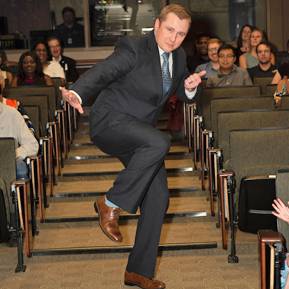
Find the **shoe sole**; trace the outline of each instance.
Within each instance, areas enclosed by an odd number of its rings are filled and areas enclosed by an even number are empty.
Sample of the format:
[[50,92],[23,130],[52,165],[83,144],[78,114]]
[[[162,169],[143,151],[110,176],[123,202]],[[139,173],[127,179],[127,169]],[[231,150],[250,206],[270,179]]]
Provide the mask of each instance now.
[[108,233],[107,232],[102,226],[101,223],[101,219],[99,211],[100,211],[98,207],[97,202],[94,202],[94,208],[97,214],[98,214],[99,220],[99,225],[104,234],[111,240],[118,243],[122,242],[122,240],[117,240],[115,239]]
[[[143,289],[144,288],[139,285],[135,283],[126,282],[125,280],[124,284],[127,286],[136,286]],[[156,288],[159,289],[165,289],[165,287],[161,287],[163,288]]]
[[[136,286],[139,287],[138,285],[132,283],[129,283],[129,282],[124,282],[124,283],[126,286]],[[141,288],[141,287],[140,287]]]

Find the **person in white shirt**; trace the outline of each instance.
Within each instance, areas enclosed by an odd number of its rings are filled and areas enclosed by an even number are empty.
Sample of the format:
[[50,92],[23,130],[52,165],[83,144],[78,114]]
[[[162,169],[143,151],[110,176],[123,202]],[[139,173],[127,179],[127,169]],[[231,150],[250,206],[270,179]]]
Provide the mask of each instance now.
[[[0,137],[11,137],[15,139],[16,161],[16,175],[17,179],[22,178],[28,178],[28,171],[27,166],[24,160],[30,156],[36,156],[38,152],[39,146],[37,141],[27,126],[23,117],[16,109],[2,103],[1,91],[0,92]],[[1,85],[0,89],[1,90]]]

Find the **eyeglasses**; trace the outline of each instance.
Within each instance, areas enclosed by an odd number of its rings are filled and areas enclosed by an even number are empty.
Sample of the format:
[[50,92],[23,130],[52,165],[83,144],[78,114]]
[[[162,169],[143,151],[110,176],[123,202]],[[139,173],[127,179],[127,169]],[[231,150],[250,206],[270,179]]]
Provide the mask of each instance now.
[[218,57],[222,59],[227,58],[227,59],[231,59],[235,57],[234,55],[230,54],[228,55],[220,54]]
[[218,50],[218,48],[209,48],[208,51],[211,52],[217,52]]
[[49,46],[50,50],[52,48],[60,48],[62,46],[58,45],[51,45]]

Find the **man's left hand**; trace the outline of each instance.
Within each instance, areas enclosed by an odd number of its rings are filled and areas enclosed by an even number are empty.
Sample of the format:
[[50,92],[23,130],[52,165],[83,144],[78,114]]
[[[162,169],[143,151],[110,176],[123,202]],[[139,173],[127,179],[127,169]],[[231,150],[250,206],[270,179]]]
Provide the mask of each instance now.
[[207,71],[203,70],[198,73],[195,73],[191,75],[187,78],[185,79],[184,84],[185,89],[189,91],[192,91],[197,88],[197,86],[201,83],[202,79],[201,78],[207,73],[205,72]]

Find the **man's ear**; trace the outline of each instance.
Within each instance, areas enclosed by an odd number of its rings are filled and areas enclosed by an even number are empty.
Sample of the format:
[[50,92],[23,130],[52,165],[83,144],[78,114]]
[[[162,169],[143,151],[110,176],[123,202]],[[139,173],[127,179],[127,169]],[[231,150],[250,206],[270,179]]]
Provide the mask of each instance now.
[[154,29],[158,29],[160,26],[160,22],[159,18],[156,18],[154,25]]

